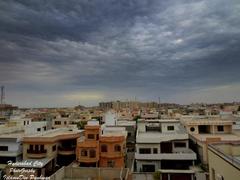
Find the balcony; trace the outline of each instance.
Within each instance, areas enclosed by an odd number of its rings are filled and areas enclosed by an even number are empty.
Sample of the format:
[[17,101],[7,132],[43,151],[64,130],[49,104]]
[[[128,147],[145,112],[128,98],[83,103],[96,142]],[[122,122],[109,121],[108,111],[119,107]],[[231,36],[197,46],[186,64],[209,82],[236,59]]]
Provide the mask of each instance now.
[[37,158],[35,159],[45,158],[47,155],[47,150],[43,149],[45,150],[33,150],[29,149],[28,148],[27,153],[28,158]]
[[77,148],[73,147],[58,147],[58,154],[61,155],[74,155],[75,153],[75,149]]
[[94,157],[84,156],[80,156],[78,159],[79,162],[90,163],[95,163],[99,161],[99,157],[98,156]]
[[109,158],[120,158],[125,156],[125,153],[123,152],[101,152],[100,156],[102,157]]
[[143,154],[135,153],[135,159],[140,160],[195,160],[197,159],[196,155],[197,154],[190,150],[186,152],[179,152],[167,153],[151,154]]

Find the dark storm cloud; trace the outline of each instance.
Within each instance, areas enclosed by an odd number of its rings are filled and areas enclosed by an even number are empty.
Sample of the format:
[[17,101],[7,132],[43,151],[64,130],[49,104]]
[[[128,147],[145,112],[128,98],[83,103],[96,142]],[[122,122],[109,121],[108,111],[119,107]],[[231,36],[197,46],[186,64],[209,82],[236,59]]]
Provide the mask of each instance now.
[[[34,96],[50,96],[54,94],[75,94],[70,98],[77,96],[75,91],[85,92],[92,91],[93,94],[84,96],[91,98],[101,96],[101,99],[139,95],[145,99],[153,99],[160,95],[165,96],[167,101],[177,100],[171,96],[191,91],[194,97],[194,91],[226,86],[232,86],[239,89],[240,45],[240,2],[236,0],[206,0],[198,1],[194,0],[144,1],[132,0],[112,1],[62,0],[40,1],[18,1],[2,0],[0,6],[0,81],[11,89],[11,93],[19,104],[20,99],[16,92],[35,92]],[[225,87],[221,93],[228,93]],[[35,100],[29,99],[29,104]]]

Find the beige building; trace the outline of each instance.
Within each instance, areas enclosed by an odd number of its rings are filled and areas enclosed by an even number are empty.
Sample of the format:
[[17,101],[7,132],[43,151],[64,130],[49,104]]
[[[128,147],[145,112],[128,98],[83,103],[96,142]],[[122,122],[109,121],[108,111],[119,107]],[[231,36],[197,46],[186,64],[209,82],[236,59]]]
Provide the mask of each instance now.
[[210,180],[239,180],[240,178],[240,141],[233,143],[218,143],[212,144],[208,146],[208,152],[209,168]]
[[208,157],[207,150],[208,144],[215,142],[233,142],[240,141],[240,137],[232,133],[232,126],[233,122],[229,120],[225,120],[218,118],[192,118],[190,119],[184,119],[183,118],[182,123],[185,127],[190,135],[190,138],[192,141],[193,146],[195,146],[196,150],[203,165],[207,165],[208,163]]
[[25,136],[23,139],[23,161],[28,160],[44,160],[44,162],[46,162],[45,168],[44,166],[40,173],[39,171],[38,174],[49,175],[55,168],[57,164],[61,166],[63,165],[67,165],[76,159],[76,144],[77,138],[79,138],[83,133],[83,131],[81,130],[66,128],[59,128],[57,129],[51,130],[38,134]]

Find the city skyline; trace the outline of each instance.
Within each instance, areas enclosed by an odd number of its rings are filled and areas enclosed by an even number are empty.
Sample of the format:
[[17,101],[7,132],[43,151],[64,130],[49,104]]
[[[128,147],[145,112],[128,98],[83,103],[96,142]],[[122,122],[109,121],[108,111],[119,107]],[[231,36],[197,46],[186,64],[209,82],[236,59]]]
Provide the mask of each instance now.
[[240,2],[236,0],[225,1],[221,0],[205,0],[197,1],[193,0],[145,1],[77,1],[73,0],[65,1],[54,0],[50,1],[12,1],[0,1],[0,85],[4,85],[6,89],[6,102],[25,107],[47,107],[83,105],[90,106],[102,101],[135,99],[142,101],[158,101],[159,96],[162,102],[185,104],[195,102],[202,102],[211,103],[240,101],[240,74],[239,70],[240,64]]

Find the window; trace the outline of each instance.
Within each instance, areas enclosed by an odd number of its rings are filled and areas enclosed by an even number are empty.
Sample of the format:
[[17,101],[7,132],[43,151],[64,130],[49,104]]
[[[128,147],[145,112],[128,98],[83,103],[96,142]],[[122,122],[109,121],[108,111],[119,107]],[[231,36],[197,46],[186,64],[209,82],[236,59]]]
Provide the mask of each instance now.
[[96,134],[96,140],[99,140],[99,134]]
[[81,150],[81,156],[88,156],[88,154],[87,150],[83,150],[85,149]]
[[61,121],[55,121],[55,125],[61,125]]
[[43,130],[46,131],[46,126],[45,127],[44,125]]
[[158,153],[158,149],[157,148],[153,148],[153,154],[157,154]]
[[40,150],[43,151],[44,151],[44,145],[40,145]]
[[107,152],[107,145],[103,144],[105,145],[101,145],[101,152]]
[[8,151],[8,146],[0,146],[0,151]]
[[24,125],[26,125],[26,121],[24,121]]
[[167,130],[169,131],[173,131],[174,130],[174,126],[167,126]]
[[149,148],[140,148],[139,150],[139,154],[151,154],[151,149]]
[[32,150],[33,150],[33,145],[30,145],[29,149]]
[[224,126],[217,126],[217,130],[220,132],[223,132],[224,130]]
[[39,151],[39,145],[35,145],[35,151]]
[[88,134],[88,139],[94,139],[95,138],[94,134]]
[[56,146],[55,144],[52,148],[53,153],[55,150],[56,152]]
[[193,128],[192,126],[190,129],[191,132],[194,132],[195,130],[194,126]]
[[40,130],[41,132],[41,128],[37,128],[38,133]]
[[128,132],[128,135],[126,136],[130,137],[131,136],[131,132]]
[[110,167],[114,167],[115,165],[115,161],[111,160],[110,159],[107,163],[107,166]]
[[91,149],[89,153],[90,158],[95,158],[96,156],[96,151],[93,149]]
[[64,122],[65,126],[67,123],[65,120]]
[[115,152],[120,152],[121,150],[121,146],[119,145],[115,145],[114,148]]
[[176,147],[186,147],[186,143],[184,142],[175,142],[174,145]]

